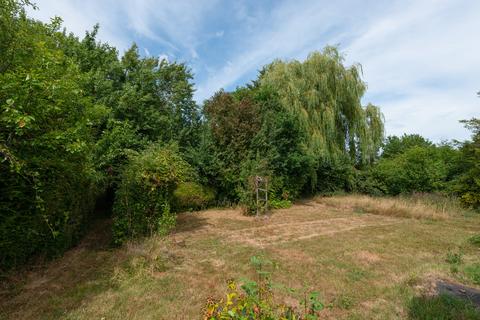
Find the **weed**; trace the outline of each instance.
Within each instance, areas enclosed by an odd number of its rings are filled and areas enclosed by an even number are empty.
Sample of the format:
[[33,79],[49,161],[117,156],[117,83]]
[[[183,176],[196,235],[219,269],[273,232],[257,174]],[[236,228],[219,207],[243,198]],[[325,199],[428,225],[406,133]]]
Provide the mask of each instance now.
[[[250,261],[258,276],[258,282],[246,279],[241,286],[242,292],[238,289],[237,283],[233,280],[228,280],[228,290],[225,299],[216,300],[212,298],[208,298],[203,310],[204,319],[212,320],[229,319],[235,320],[246,319],[258,319],[263,320],[280,319],[291,320],[295,319],[300,320],[314,320],[319,319],[319,313],[324,309],[324,305],[320,298],[320,292],[305,292],[303,299],[299,304],[303,306],[303,314],[294,307],[283,304],[278,304],[274,302],[274,296],[273,285],[270,279],[271,272],[265,270],[276,265],[271,261],[259,256],[253,256]],[[280,285],[276,285],[275,287],[283,287]]]
[[354,282],[359,281],[365,278],[367,274],[364,270],[358,268],[354,268],[356,269],[351,270],[347,273],[347,277],[349,280]]
[[335,303],[338,307],[342,309],[347,310],[351,309],[354,305],[354,299],[347,295],[341,295],[336,299],[336,303]]
[[453,265],[457,265],[457,266],[461,264],[463,260],[463,256],[461,252],[455,252],[449,251],[447,254],[445,261],[450,264]]
[[469,243],[475,246],[480,247],[480,234],[478,234],[473,236],[468,239]]

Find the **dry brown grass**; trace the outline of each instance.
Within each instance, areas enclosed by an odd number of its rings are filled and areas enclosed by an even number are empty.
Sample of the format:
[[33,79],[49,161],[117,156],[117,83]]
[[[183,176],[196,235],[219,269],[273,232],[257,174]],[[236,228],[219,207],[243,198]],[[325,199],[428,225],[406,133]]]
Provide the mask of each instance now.
[[458,210],[452,210],[452,206],[446,204],[443,206],[425,200],[420,197],[416,198],[397,197],[383,198],[376,198],[363,195],[343,195],[345,196],[325,197],[320,197],[316,198],[317,202],[330,206],[346,210],[351,210],[360,213],[367,213],[386,216],[411,218],[420,219],[443,220],[447,219],[452,216],[459,215]]
[[[434,273],[443,276],[449,273],[450,267],[445,261],[445,253],[463,243],[464,261],[478,259],[478,248],[466,245],[467,239],[480,231],[480,216],[465,217],[450,211],[442,213],[425,205],[405,203],[405,199],[376,199],[358,196],[337,196],[303,201],[288,209],[276,210],[268,220],[242,216],[240,209],[216,209],[179,215],[177,231],[167,237],[153,237],[142,239],[114,249],[101,245],[104,241],[96,236],[98,232],[86,238],[81,245],[40,269],[15,275],[4,291],[0,290],[0,319],[197,319],[208,296],[222,297],[225,293],[227,279],[252,278],[256,276],[249,263],[251,256],[260,254],[275,262],[278,268],[273,275],[274,282],[283,284],[300,292],[306,286],[308,290],[321,292],[323,302],[333,305],[322,316],[326,319],[406,319],[405,300],[416,293],[409,279],[421,279],[426,275]],[[435,217],[431,219],[404,219],[398,217]]]

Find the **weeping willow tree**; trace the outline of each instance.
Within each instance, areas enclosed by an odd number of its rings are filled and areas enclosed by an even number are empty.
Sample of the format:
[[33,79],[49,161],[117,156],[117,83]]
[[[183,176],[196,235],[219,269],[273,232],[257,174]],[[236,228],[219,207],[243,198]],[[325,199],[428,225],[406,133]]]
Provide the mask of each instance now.
[[349,155],[355,162],[364,164],[372,161],[377,153],[384,136],[384,124],[383,117],[378,107],[370,104],[364,108],[361,104],[361,99],[366,90],[366,85],[361,78],[361,65],[355,65],[348,67],[343,66],[344,59],[335,47],[326,47],[323,51],[311,53],[304,62],[294,61],[288,62],[276,61],[266,67],[260,78],[260,85],[270,87],[277,92],[281,104],[285,111],[297,116],[301,127],[307,134],[307,149],[313,154],[327,160],[334,160],[342,156]]

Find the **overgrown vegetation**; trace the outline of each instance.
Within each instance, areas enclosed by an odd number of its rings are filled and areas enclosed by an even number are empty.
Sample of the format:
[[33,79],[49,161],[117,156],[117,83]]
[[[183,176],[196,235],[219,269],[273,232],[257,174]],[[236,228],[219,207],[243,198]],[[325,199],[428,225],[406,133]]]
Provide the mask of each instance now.
[[[128,164],[124,169],[121,176],[121,181],[116,194],[114,210],[114,220],[113,229],[114,241],[119,244],[128,238],[158,232],[165,235],[175,224],[175,218],[172,214],[170,205],[174,196],[175,189],[181,184],[194,179],[194,173],[188,163],[183,160],[174,147],[161,147],[153,145],[140,153],[132,156]],[[192,193],[202,191],[192,190]]]
[[[78,242],[96,215],[94,210],[97,199],[113,193],[113,241],[119,245],[130,238],[156,233],[165,234],[173,227],[178,211],[201,209],[213,204],[240,203],[251,213],[255,210],[254,194],[249,181],[257,175],[269,178],[270,208],[285,208],[301,196],[319,193],[356,192],[379,196],[429,193],[458,198],[465,207],[478,209],[480,204],[480,125],[478,119],[463,121],[473,134],[471,141],[435,144],[417,135],[384,138],[384,121],[380,109],[372,104],[361,105],[366,88],[359,65],[346,66],[341,52],[334,46],[312,53],[303,61],[275,61],[264,67],[254,81],[231,92],[220,90],[198,107],[193,98],[193,75],[186,64],[141,56],[135,43],[122,55],[113,47],[97,40],[98,25],[80,39],[62,29],[62,19],[55,18],[47,24],[27,18],[24,7],[32,5],[26,0],[0,0],[0,237],[0,270],[19,266],[38,256],[54,257]],[[365,200],[358,204],[364,211],[397,216],[443,218],[447,209],[424,208],[424,212],[416,211],[404,204],[377,207]]]

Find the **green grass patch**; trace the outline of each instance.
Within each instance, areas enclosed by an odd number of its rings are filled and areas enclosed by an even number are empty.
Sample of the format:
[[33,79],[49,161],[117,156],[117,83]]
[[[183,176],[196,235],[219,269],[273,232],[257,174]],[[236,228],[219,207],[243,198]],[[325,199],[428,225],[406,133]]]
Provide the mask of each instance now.
[[480,285],[480,263],[476,263],[465,267],[464,272],[467,277],[472,280],[472,282],[478,285]]
[[473,236],[468,239],[469,243],[475,246],[480,247],[480,234],[478,234]]
[[410,302],[408,307],[409,309],[409,319],[428,320],[476,320],[480,319],[480,312],[471,302],[448,295],[441,295],[434,297],[414,297]]

